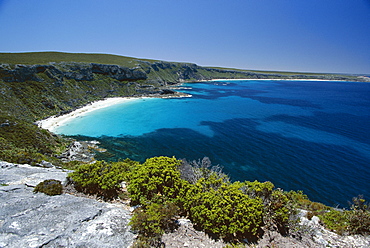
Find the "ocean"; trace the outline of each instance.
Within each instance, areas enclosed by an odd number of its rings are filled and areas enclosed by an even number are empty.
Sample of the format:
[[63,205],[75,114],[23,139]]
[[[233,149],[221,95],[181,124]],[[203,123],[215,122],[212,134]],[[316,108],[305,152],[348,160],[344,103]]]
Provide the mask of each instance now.
[[357,82],[265,80],[225,80],[184,84],[179,91],[193,95],[189,98],[148,98],[136,99],[91,112],[57,128],[56,133],[67,135],[76,136],[80,139],[94,139],[101,142],[101,147],[106,148],[107,152],[98,154],[96,158],[111,161],[127,158],[143,162],[147,158],[155,156],[174,156],[179,159],[198,160],[208,156],[213,164],[222,166],[224,171],[233,180],[246,181],[271,181],[277,187],[287,190],[302,190],[311,200],[321,202],[330,206],[348,207],[348,203],[354,196],[363,195],[366,199],[370,199],[370,84]]

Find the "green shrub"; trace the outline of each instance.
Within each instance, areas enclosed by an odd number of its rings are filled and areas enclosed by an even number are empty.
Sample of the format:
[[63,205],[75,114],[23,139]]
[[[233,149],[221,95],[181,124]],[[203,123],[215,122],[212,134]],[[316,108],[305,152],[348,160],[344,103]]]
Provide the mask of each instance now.
[[164,204],[153,203],[149,205],[145,208],[140,208],[136,209],[134,214],[130,222],[130,224],[135,231],[144,236],[150,237],[154,237],[162,234],[166,231],[171,230],[175,227],[175,223],[176,217],[178,213],[178,208],[173,202],[168,202]]
[[360,196],[352,198],[352,202],[353,202],[351,206],[352,211],[347,211],[347,215],[349,226],[348,230],[350,234],[369,234],[370,232],[370,206],[363,197],[361,194]]
[[135,210],[134,214],[129,223],[133,229],[139,234],[138,238],[133,247],[158,247],[161,243],[161,236],[165,231],[169,231],[174,229],[176,225],[175,221],[178,213],[178,208],[173,202],[168,202],[164,204],[153,203],[147,206],[146,208],[142,207]]
[[[186,200],[188,202],[185,206],[189,207],[190,216],[193,222],[199,227],[208,232],[213,233],[227,240],[242,239],[246,237],[257,235],[258,231],[262,224],[262,217],[263,207],[262,202],[259,198],[252,199],[239,189],[245,185],[243,183],[237,182],[230,184],[224,183],[216,189],[207,186],[208,182],[204,179],[200,179],[198,182],[188,194]],[[203,187],[205,183],[207,187]],[[206,188],[208,190],[202,190]]]
[[321,220],[325,225],[326,227],[340,234],[370,234],[370,213],[368,204],[362,196],[358,196],[353,198],[353,202],[351,205],[351,210],[340,211],[336,210],[331,210],[319,216]]
[[172,201],[177,198],[181,190],[183,183],[180,177],[180,173],[178,167],[181,161],[175,158],[163,157],[155,157],[147,159],[144,164],[138,164],[129,174],[129,178],[128,191],[131,196],[132,204],[148,205],[152,203],[163,203],[167,201]]
[[87,193],[96,194],[111,198],[117,196],[118,191],[120,187],[120,183],[125,180],[127,174],[131,167],[137,166],[138,162],[127,159],[125,161],[119,162],[108,163],[104,161],[98,161],[92,164],[84,164],[79,167],[73,172],[69,174],[69,177],[72,178],[75,183],[77,189]]
[[370,205],[363,197],[363,195],[358,195],[360,196],[354,197],[353,196],[352,201],[351,208],[353,210],[362,210],[367,211],[365,210],[370,210]]
[[274,190],[270,197],[269,202],[265,208],[265,212],[264,216],[265,220],[265,224],[271,224],[275,225],[280,233],[284,234],[288,233],[290,227],[294,225],[294,217],[297,213],[297,211],[293,204],[282,190]]
[[286,194],[289,199],[294,203],[297,208],[306,209],[306,210],[308,209],[310,204],[312,203],[309,199],[307,195],[303,194],[303,191],[294,191],[292,190],[286,193]]
[[59,180],[49,179],[50,180],[45,180],[36,185],[35,189],[34,190],[35,194],[37,192],[41,192],[51,196],[58,195],[62,194],[63,190],[63,187],[60,181]]
[[342,211],[336,210],[332,210],[318,216],[320,219],[328,229],[333,231],[341,235],[345,233],[348,229],[349,225],[347,215],[347,211]]
[[270,181],[265,182],[261,182],[255,181],[254,182],[246,181],[245,183],[246,187],[245,189],[245,193],[249,195],[250,197],[255,198],[257,197],[262,199],[265,204],[268,202],[273,192],[274,187],[273,183],[269,182]]
[[369,211],[361,210],[352,210],[354,211],[349,211],[347,214],[348,222],[349,226],[348,227],[348,232],[351,234],[370,234],[370,213]]

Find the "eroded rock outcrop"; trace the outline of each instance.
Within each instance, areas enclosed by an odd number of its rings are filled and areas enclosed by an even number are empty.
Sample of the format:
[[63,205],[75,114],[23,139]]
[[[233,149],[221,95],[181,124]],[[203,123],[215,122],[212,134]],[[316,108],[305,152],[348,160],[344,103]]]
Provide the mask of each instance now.
[[132,243],[135,236],[130,230],[128,224],[130,217],[130,211],[112,204],[100,202],[92,199],[65,194],[54,196],[49,196],[42,193],[33,193],[33,186],[46,178],[66,181],[67,171],[54,168],[43,168],[26,165],[17,165],[0,161],[0,183],[7,186],[0,186],[0,247],[6,248],[33,247],[90,247],[94,248],[109,247],[129,247]]

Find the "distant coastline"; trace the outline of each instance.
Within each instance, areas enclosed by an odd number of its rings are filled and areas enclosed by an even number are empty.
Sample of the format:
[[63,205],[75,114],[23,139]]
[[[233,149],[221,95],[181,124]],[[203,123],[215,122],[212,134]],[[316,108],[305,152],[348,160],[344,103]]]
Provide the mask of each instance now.
[[298,79],[280,78],[273,78],[269,79],[219,79],[203,80],[206,81],[334,81],[353,82],[351,81],[347,80],[343,80],[319,79]]

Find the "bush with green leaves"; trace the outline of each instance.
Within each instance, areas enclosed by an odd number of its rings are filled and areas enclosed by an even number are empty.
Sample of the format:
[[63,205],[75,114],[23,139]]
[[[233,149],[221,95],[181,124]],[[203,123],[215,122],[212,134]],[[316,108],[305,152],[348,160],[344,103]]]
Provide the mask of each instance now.
[[[242,239],[246,237],[258,235],[257,234],[262,224],[263,216],[263,205],[261,200],[257,198],[253,199],[239,190],[245,185],[241,182],[229,183],[225,183],[217,179],[213,182],[205,179],[199,179],[188,193],[185,200],[188,203],[184,206],[188,208],[192,220],[196,225],[206,231],[217,235],[227,240]],[[216,189],[209,186],[221,183]]]
[[266,182],[252,181],[254,182],[248,181],[246,181],[245,184],[246,187],[244,188],[243,189],[244,192],[250,196],[250,197],[255,198],[257,197],[262,199],[265,205],[266,204],[267,204],[273,192],[274,186],[274,184],[268,181]]
[[326,228],[337,233],[341,235],[346,233],[348,229],[349,225],[347,215],[347,211],[341,210],[337,210],[333,209],[320,215],[319,216],[320,220],[322,221]]
[[312,203],[309,199],[307,195],[302,192],[304,191],[294,191],[292,190],[286,193],[286,194],[289,199],[293,202],[295,203],[296,207],[302,208],[307,210],[308,206]]
[[77,189],[86,193],[95,194],[107,197],[115,197],[120,187],[120,183],[125,180],[126,177],[129,170],[137,165],[139,163],[131,160],[127,159],[120,162],[116,162],[108,163],[104,161],[98,161],[94,163],[90,164],[83,164],[77,168],[74,172],[70,173],[69,176],[74,182]]
[[173,230],[175,226],[176,217],[178,213],[178,207],[174,203],[170,202],[163,203],[165,204],[152,203],[145,208],[144,207],[140,207],[135,210],[132,218],[130,222],[131,227],[136,231],[143,236],[149,237],[153,237],[161,235],[166,231]]
[[174,157],[155,157],[147,159],[144,164],[139,164],[128,174],[129,178],[128,191],[130,194],[133,205],[148,205],[152,203],[163,203],[167,201],[171,201],[176,200],[182,188],[183,182],[180,177],[180,173],[178,167],[181,162]]
[[61,181],[53,179],[48,179],[50,180],[45,180],[36,185],[35,189],[34,190],[35,193],[38,192],[44,193],[51,196],[58,195],[62,194],[63,190],[63,185],[62,187]]
[[161,238],[162,234],[166,231],[170,231],[174,230],[177,225],[175,222],[178,214],[178,208],[173,202],[167,202],[163,204],[153,203],[145,207],[140,207],[134,210],[134,214],[129,223],[134,231],[138,233],[138,238],[132,247],[158,247],[161,243]]
[[264,182],[255,181],[251,182],[246,180],[245,185],[241,190],[252,198],[257,198],[262,200],[264,206],[263,217],[264,225],[271,227],[275,227],[280,233],[285,234],[287,233],[290,225],[292,225],[293,218],[296,213],[294,205],[292,201],[287,195],[288,194],[280,189],[275,189],[274,184],[268,181]]
[[293,204],[282,190],[276,189],[272,193],[268,203],[265,207],[264,220],[265,224],[272,225],[276,226],[278,231],[283,234],[287,234],[290,227],[294,225],[294,217],[297,213],[297,211]]
[[348,221],[349,225],[349,233],[354,234],[370,234],[370,204],[364,199],[362,195],[360,195],[357,197],[352,198],[351,211],[347,212]]
[[370,212],[369,205],[362,196],[352,198],[353,202],[351,205],[351,210],[338,210],[332,209],[320,215],[321,220],[327,228],[336,232],[339,234],[370,234]]

